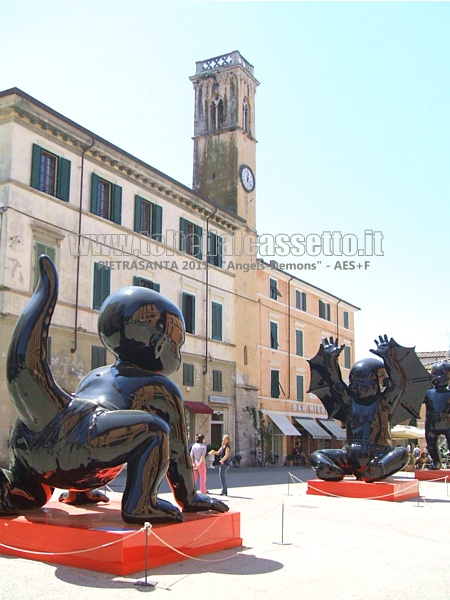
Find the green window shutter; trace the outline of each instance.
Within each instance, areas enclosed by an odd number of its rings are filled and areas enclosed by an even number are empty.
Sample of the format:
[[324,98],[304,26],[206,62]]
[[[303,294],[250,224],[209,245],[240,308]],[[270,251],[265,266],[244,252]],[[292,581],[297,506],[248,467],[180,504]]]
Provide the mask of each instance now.
[[202,227],[195,225],[194,224],[195,246],[194,256],[198,258],[198,259],[202,259],[202,241],[203,231]]
[[107,355],[106,352],[106,348],[102,346],[91,346],[91,369],[95,369],[106,365],[106,359]]
[[271,321],[270,324],[270,347],[273,349],[278,349],[278,324],[276,323]]
[[271,397],[274,398],[279,398],[280,394],[279,375],[279,371],[277,370],[271,370]]
[[343,312],[344,328],[349,328],[349,313],[346,311]]
[[94,263],[94,280],[93,303],[93,308],[98,310],[101,305],[101,272],[100,267],[98,263]]
[[146,279],[144,279],[138,276],[134,276],[133,281],[133,285],[135,286],[142,287],[146,287],[155,291],[160,292],[160,284],[154,282]]
[[212,302],[212,339],[220,341],[222,340],[222,305],[214,302]]
[[222,391],[222,371],[220,370],[213,370],[213,391]]
[[217,236],[217,261],[216,263],[219,268],[222,268],[222,261],[223,245],[223,241],[221,236]]
[[135,203],[134,224],[134,231],[140,233],[141,233],[142,229],[142,216],[141,212],[142,204],[142,199],[139,195],[135,195]]
[[94,284],[93,307],[96,311],[100,308],[103,302],[110,293],[110,269],[103,265],[99,265],[98,263],[94,263]]
[[112,187],[111,209],[111,221],[117,224],[121,225],[122,203],[122,187],[114,184]]
[[37,241],[35,251],[35,269],[34,284],[34,288],[36,288],[40,276],[39,263],[39,257],[44,254],[48,256],[52,261],[55,261],[56,251],[54,247],[38,242]]
[[158,205],[153,205],[152,220],[152,238],[156,240],[161,241],[162,237],[162,207]]
[[297,375],[296,378],[297,387],[296,392],[296,400],[300,402],[304,400],[304,379],[302,375]]
[[344,351],[344,367],[349,369],[350,367],[351,369],[351,349],[349,346],[345,346]]
[[215,233],[211,232],[209,232],[208,249],[208,255],[207,260],[209,264],[216,264],[217,242],[217,237]]
[[304,292],[302,292],[302,310],[306,312],[307,308],[306,293]]
[[301,330],[296,330],[296,355],[301,356],[303,356],[303,331]]
[[41,186],[40,185],[40,167],[42,151],[41,147],[33,143],[32,154],[31,179],[31,187],[39,190]]
[[327,303],[326,306],[326,318],[329,322],[331,319],[331,309],[330,304]]
[[185,322],[185,328],[187,333],[195,333],[195,296],[183,292],[182,297],[182,312]]
[[193,364],[183,363],[183,385],[193,386],[194,384],[194,366]]
[[182,217],[180,217],[180,243],[179,248],[181,252],[185,252],[186,250],[186,221],[187,220]]
[[70,193],[70,185],[71,165],[71,161],[60,157],[58,160],[58,177],[57,181],[56,194],[57,198],[67,202],[69,201]]
[[98,215],[99,211],[98,204],[98,192],[99,176],[94,173],[92,173],[91,184],[91,212]]

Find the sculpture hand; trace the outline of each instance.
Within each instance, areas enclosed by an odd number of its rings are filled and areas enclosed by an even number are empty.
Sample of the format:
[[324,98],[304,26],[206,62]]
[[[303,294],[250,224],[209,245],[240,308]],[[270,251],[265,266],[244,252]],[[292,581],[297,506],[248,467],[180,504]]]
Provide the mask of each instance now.
[[393,340],[392,338],[389,340],[387,335],[379,335],[379,341],[375,339],[374,341],[377,347],[376,349],[371,349],[370,352],[382,358],[390,352],[393,347]]
[[330,339],[326,338],[323,341],[321,347],[323,349],[323,353],[326,360],[330,361],[334,359],[337,359],[345,347],[345,343],[339,346],[338,339],[337,337],[335,341],[332,336]]

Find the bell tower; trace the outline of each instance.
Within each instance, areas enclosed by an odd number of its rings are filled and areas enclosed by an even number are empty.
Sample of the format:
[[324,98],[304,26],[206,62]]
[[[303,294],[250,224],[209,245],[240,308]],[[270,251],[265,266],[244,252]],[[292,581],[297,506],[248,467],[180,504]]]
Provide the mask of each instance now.
[[255,151],[256,147],[255,130],[255,93],[259,83],[253,75],[254,67],[244,59],[238,51],[197,62],[195,75],[191,77],[195,92],[193,189],[208,197],[247,221],[247,225],[250,230],[255,231],[255,202],[256,168]]
[[[230,53],[196,63],[196,74],[190,78],[195,91],[194,152],[193,189],[236,215],[238,228],[235,233],[234,255],[228,258],[237,266],[233,269],[234,323],[234,358],[236,371],[234,401],[235,442],[236,451],[241,451],[248,458],[253,448],[255,432],[252,418],[241,418],[246,413],[257,414],[258,406],[257,385],[259,368],[257,352],[258,344],[257,262],[256,253],[246,252],[243,239],[253,242],[247,248],[256,248],[256,179],[255,94],[258,83],[253,74],[253,68],[237,50]],[[214,358],[221,358],[221,347],[210,344],[210,351]],[[206,290],[207,302],[211,300],[210,291]]]

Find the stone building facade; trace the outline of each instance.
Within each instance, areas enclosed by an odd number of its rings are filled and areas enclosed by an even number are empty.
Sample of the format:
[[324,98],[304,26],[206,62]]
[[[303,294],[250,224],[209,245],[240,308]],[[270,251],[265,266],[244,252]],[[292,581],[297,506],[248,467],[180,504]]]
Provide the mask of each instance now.
[[[302,375],[307,389],[306,359],[316,352],[320,337],[335,332],[335,322],[317,316],[313,297],[336,307],[339,299],[279,270],[261,269],[254,249],[256,240],[256,180],[255,95],[258,84],[252,66],[237,51],[196,63],[196,73],[190,78],[195,92],[193,187],[189,188],[16,88],[0,92],[0,465],[7,464],[7,441],[16,415],[7,391],[6,356],[15,322],[32,295],[38,276],[36,267],[39,254],[46,253],[54,260],[60,277],[60,292],[50,331],[48,354],[55,380],[69,392],[74,392],[81,378],[93,368],[113,362],[97,336],[98,311],[104,298],[115,290],[132,284],[155,288],[182,308],[187,329],[182,368],[173,377],[185,400],[189,437],[192,441],[196,432],[202,432],[210,443],[218,445],[224,432],[231,436],[234,450],[248,464],[255,447],[254,415],[258,412],[296,414],[295,405],[320,407],[317,400],[306,395],[302,405],[296,395],[297,375]],[[280,362],[280,385],[285,377],[290,386],[283,396],[284,406],[268,390],[266,373]],[[295,299],[296,289],[304,289],[311,299],[306,312],[292,308],[288,328],[284,316],[288,292]],[[340,319],[347,310],[350,325],[344,332],[351,348],[353,343],[353,313],[357,307],[339,300]],[[278,322],[280,345],[275,357],[266,335],[273,319]],[[304,357],[298,358],[291,343],[298,323],[305,336]],[[277,279],[283,302],[266,296],[270,278]],[[292,440],[277,438],[277,448],[286,455]]]

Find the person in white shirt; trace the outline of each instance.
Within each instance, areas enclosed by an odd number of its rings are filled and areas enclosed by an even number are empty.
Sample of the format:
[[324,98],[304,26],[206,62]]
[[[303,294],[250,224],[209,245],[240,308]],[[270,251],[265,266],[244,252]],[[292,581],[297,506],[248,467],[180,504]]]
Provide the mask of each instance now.
[[207,493],[206,486],[206,464],[205,459],[207,448],[204,442],[204,437],[202,434],[198,434],[196,442],[192,446],[190,453],[194,471],[194,483],[196,484],[198,477],[200,481],[200,491],[203,495]]

